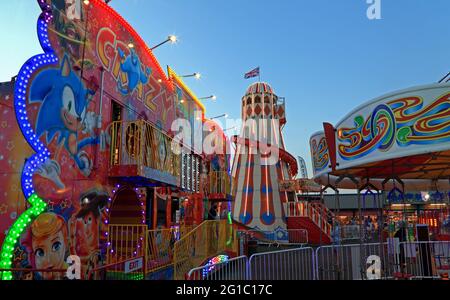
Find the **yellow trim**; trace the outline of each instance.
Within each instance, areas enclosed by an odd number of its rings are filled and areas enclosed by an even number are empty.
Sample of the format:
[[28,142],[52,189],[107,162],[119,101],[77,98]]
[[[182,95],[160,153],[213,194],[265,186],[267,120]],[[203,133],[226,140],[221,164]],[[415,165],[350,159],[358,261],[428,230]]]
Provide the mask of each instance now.
[[231,251],[237,253],[239,245],[236,234],[236,230],[233,230],[233,225],[228,224],[226,220],[218,221],[214,221],[205,221],[184,236],[174,244],[173,251],[174,275],[174,280],[184,280],[187,273],[192,269],[198,267],[209,258],[216,256],[227,251]]
[[184,82],[180,76],[169,66],[167,66],[168,74],[169,79],[174,79],[181,87],[194,101],[197,105],[199,105],[203,112],[204,115],[206,113],[206,109],[204,105],[203,104],[192,91]]

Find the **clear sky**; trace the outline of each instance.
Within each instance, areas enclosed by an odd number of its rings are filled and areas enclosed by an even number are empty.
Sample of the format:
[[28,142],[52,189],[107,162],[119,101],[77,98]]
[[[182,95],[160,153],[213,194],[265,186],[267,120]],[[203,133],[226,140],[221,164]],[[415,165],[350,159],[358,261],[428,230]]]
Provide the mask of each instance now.
[[[187,79],[187,83],[199,97],[215,94],[219,97],[216,103],[206,103],[207,115],[211,117],[225,113],[236,119],[240,117],[240,100],[246,89],[254,80],[243,80],[243,74],[257,66],[261,66],[261,79],[270,83],[280,97],[286,97],[288,122],[284,132],[288,150],[295,155],[304,156],[310,170],[309,137],[315,132],[322,129],[322,122],[327,121],[335,124],[351,110],[360,104],[388,92],[416,85],[436,82],[450,70],[450,27],[447,22],[450,11],[450,0],[381,0],[381,20],[369,20],[366,15],[368,5],[365,0],[162,0],[112,0],[111,5],[132,24],[150,46],[157,44],[171,34],[179,35],[180,41],[177,45],[166,45],[155,50],[155,54],[163,67],[169,65],[182,75],[200,71],[203,75],[202,80]],[[26,59],[40,51],[35,30],[39,8],[35,0],[22,0],[6,1],[2,0],[0,6],[0,21],[2,25],[0,52],[0,81],[5,81],[17,73],[21,65]]]

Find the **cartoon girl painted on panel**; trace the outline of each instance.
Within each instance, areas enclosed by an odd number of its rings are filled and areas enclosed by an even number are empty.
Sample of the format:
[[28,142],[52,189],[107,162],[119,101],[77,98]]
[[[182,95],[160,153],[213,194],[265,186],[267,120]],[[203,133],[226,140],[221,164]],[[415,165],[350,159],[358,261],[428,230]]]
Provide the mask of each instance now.
[[[43,213],[32,223],[26,243],[33,268],[44,270],[63,270],[67,269],[66,258],[68,255],[68,232],[65,220],[60,216],[53,213]],[[43,280],[55,280],[64,279],[65,273],[60,272],[58,273],[44,272],[40,274]]]

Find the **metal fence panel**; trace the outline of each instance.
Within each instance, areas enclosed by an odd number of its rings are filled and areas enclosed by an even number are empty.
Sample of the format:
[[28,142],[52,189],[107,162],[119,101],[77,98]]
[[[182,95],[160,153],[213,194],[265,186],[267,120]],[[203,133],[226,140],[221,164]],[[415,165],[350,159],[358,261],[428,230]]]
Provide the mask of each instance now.
[[253,280],[314,280],[314,250],[311,248],[300,248],[298,249],[292,249],[280,251],[261,253],[252,255],[249,260],[249,265],[248,269],[249,273],[248,279]]
[[406,242],[400,243],[400,248],[399,263],[395,274],[396,278],[401,276],[414,279],[421,279],[430,278],[439,279],[442,272],[447,272],[450,265],[450,241],[437,241],[433,242]]
[[287,245],[303,245],[308,243],[308,231],[305,229],[288,229],[290,230],[268,231],[250,230],[244,231],[240,231],[239,234],[241,236],[246,236],[247,239],[258,239],[262,241],[268,242],[272,242]]
[[240,256],[218,264],[208,265],[196,268],[190,270],[187,276],[188,280],[248,280],[248,274],[247,270],[248,266],[248,258],[245,256]]
[[91,271],[88,279],[93,280],[145,280],[144,261],[144,256],[135,258],[99,267]]
[[177,280],[184,280],[189,270],[203,263],[209,258],[218,255],[227,251],[236,252],[238,251],[238,245],[236,237],[236,233],[231,226],[225,221],[205,221],[174,244],[174,278]]
[[380,279],[385,279],[392,278],[393,268],[395,264],[398,253],[397,249],[390,247],[391,245],[387,243],[376,243],[372,244],[357,244],[319,247],[316,251],[316,278],[319,280],[361,280],[368,279],[371,271],[370,267],[373,263],[373,256],[379,257],[380,267]]
[[407,242],[401,243],[394,239],[388,239],[386,243],[356,244],[318,247],[315,252],[312,248],[303,248],[253,254],[247,262],[245,255],[213,267],[211,272],[204,272],[205,266],[191,270],[189,279],[216,280],[314,280],[358,280],[379,279],[383,280],[400,279],[439,279],[448,277],[450,266],[450,242]]

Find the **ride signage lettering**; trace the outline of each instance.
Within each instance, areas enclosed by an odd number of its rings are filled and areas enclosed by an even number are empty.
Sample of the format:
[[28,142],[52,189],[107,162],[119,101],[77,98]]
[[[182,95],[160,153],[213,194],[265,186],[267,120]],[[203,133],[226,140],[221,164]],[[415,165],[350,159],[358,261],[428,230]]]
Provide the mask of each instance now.
[[134,93],[139,101],[144,101],[150,110],[156,111],[156,105],[152,102],[159,84],[151,85],[153,70],[142,62],[140,55],[134,45],[123,42],[117,36],[110,28],[105,27],[99,30],[97,35],[96,48],[97,55],[102,65],[106,71],[110,73],[117,82],[117,91],[124,96],[128,96]]

